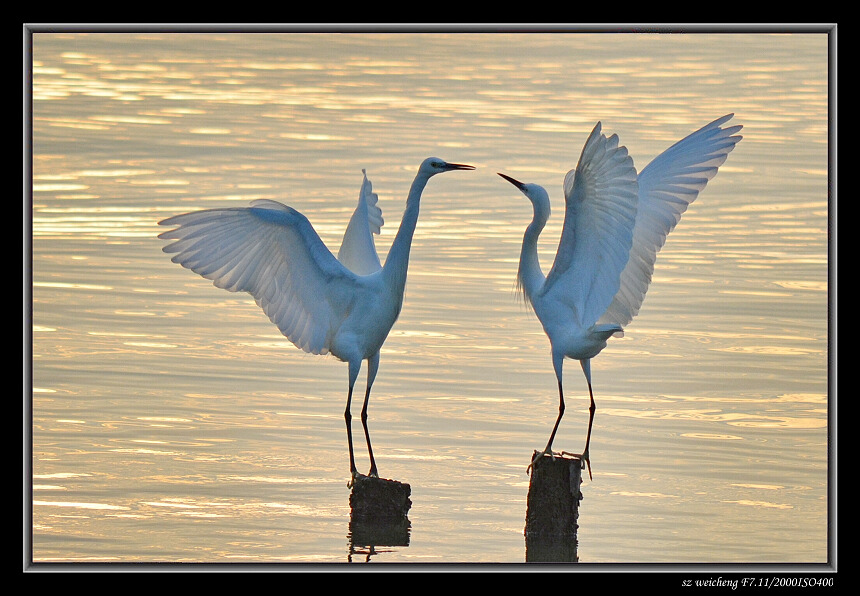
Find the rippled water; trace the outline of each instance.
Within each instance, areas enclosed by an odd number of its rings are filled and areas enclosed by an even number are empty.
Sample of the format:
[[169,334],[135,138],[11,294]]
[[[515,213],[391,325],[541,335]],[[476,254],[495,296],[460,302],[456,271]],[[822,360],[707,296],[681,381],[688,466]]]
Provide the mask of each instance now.
[[[527,201],[495,172],[547,186],[556,210],[540,242],[545,269],[551,262],[561,225],[561,183],[597,119],[620,136],[639,168],[674,141],[719,116],[733,111],[745,138],[667,241],[640,317],[592,363],[597,412],[591,450],[595,480],[583,482],[577,552],[580,563],[825,563],[828,558],[828,120],[827,36],[823,34],[536,34],[36,33],[32,45],[32,478],[32,560],[38,562],[523,562],[528,462],[534,449],[543,447],[555,417],[558,397],[545,335],[513,289],[519,245],[532,211]],[[376,246],[384,256],[398,227],[406,193],[419,162],[430,154],[479,168],[432,178],[424,194],[402,314],[383,349],[368,420],[380,473],[413,487],[407,543],[369,549],[350,540],[348,465],[343,415],[347,377],[344,363],[303,354],[283,338],[248,296],[227,293],[176,265],[163,252],[156,221],[177,213],[271,197],[305,212],[326,243],[336,251],[366,169],[387,220]],[[568,409],[554,447],[580,451],[587,421],[587,390],[577,363],[566,364]]]

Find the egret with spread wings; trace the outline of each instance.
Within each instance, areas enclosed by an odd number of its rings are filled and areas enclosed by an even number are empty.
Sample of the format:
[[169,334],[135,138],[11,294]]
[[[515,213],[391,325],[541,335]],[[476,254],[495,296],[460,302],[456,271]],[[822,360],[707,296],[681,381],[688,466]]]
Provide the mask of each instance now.
[[325,245],[306,217],[296,210],[273,200],[255,200],[250,207],[213,209],[178,215],[158,222],[175,228],[160,234],[160,238],[173,241],[162,249],[174,255],[171,260],[212,281],[218,288],[251,294],[269,318],[292,343],[306,352],[323,355],[329,353],[348,364],[349,385],[345,413],[352,478],[357,475],[352,443],[350,406],[354,387],[362,362],[367,361],[367,386],[361,415],[370,459],[369,476],[378,476],[366,423],[369,394],[378,369],[380,350],[401,310],[411,245],[418,218],[420,197],[430,178],[436,174],[456,170],[472,170],[472,166],[448,163],[438,158],[428,158],[421,164],[410,189],[402,221],[383,266],[377,255],[372,234],[379,232],[383,222],[375,193],[365,174],[358,205],[348,225],[337,259]]
[[564,179],[565,212],[562,232],[554,264],[546,276],[541,272],[536,243],[550,215],[550,201],[545,189],[535,184],[525,184],[503,174],[498,174],[513,184],[533,203],[533,217],[524,234],[517,279],[528,303],[532,306],[550,341],[552,361],[558,384],[559,412],[547,445],[532,463],[545,454],[552,456],[552,444],[565,409],[562,380],[563,359],[570,358],[579,360],[588,385],[590,401],[588,431],[582,458],[591,476],[589,447],[595,408],[591,379],[590,360],[606,347],[609,337],[622,335],[625,327],[639,311],[651,279],[657,254],[689,205],[705,187],[742,137],[736,134],[742,126],[722,126],[734,116],[730,114],[714,121],[676,143],[653,160],[638,174],[626,148],[620,145],[617,135],[604,136],[599,121],[586,141],[577,166]]

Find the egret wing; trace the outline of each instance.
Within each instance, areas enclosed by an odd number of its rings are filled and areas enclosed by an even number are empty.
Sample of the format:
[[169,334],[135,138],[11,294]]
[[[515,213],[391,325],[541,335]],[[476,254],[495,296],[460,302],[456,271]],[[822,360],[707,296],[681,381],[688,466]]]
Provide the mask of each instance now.
[[357,205],[346,229],[337,257],[339,261],[352,271],[360,275],[368,275],[381,269],[381,263],[376,250],[373,234],[379,234],[384,223],[381,210],[378,206],[378,195],[372,191],[372,182],[366,177],[366,172],[363,168],[364,177]]
[[593,325],[611,302],[619,287],[620,274],[626,264],[632,241],[632,234],[637,205],[637,178],[632,159],[624,146],[619,146],[617,135],[605,137],[598,122],[585,143],[577,167],[566,175],[564,186],[566,205],[563,229],[555,262],[546,279],[544,292],[571,307],[580,325],[586,328]]
[[651,280],[657,255],[669,234],[680,220],[681,216],[713,177],[742,137],[736,134],[743,126],[722,127],[734,114],[729,114],[710,123],[676,143],[658,156],[643,169],[638,176],[639,190],[639,201],[629,260],[621,276],[620,288],[606,312],[601,316],[601,321],[626,326],[638,313]]
[[329,350],[333,332],[341,318],[339,297],[345,295],[344,286],[357,283],[357,277],[340,263],[324,244],[305,216],[293,209],[275,201],[259,200],[251,203],[251,207],[207,210],[180,215],[163,220],[159,224],[178,227],[160,234],[160,238],[174,241],[163,248],[164,252],[174,253],[173,261],[212,281],[214,285],[232,292],[248,292],[287,338],[299,348],[315,354],[326,354]]

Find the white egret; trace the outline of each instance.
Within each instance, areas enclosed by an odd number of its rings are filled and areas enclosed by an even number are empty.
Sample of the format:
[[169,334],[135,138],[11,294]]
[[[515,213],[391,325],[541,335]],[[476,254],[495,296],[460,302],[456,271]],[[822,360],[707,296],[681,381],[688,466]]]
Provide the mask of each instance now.
[[518,284],[541,323],[550,341],[552,361],[558,384],[559,413],[546,447],[532,462],[545,455],[552,455],[552,444],[565,409],[562,380],[563,358],[579,359],[588,385],[590,401],[587,437],[582,456],[591,477],[589,446],[595,410],[589,361],[605,348],[610,337],[623,335],[623,329],[639,311],[651,279],[657,254],[685,211],[712,178],[742,137],[736,134],[742,125],[722,127],[734,114],[730,114],[714,121],[676,143],[653,160],[638,175],[625,146],[620,146],[617,135],[604,136],[599,121],[585,143],[577,166],[565,176],[563,187],[566,205],[562,232],[555,261],[547,276],[542,273],[537,253],[537,240],[550,215],[550,202],[546,190],[537,184],[525,184],[503,174],[498,174],[513,184],[533,203],[533,217],[524,234],[517,277]]
[[306,217],[294,209],[272,200],[254,200],[249,207],[213,209],[183,214],[162,220],[158,224],[178,227],[160,234],[160,238],[174,241],[163,248],[164,252],[175,253],[173,261],[212,281],[215,286],[233,292],[249,292],[271,320],[292,343],[306,352],[323,355],[329,353],[348,364],[349,382],[345,413],[352,479],[357,475],[352,443],[350,406],[355,382],[363,360],[367,360],[367,386],[361,415],[370,459],[369,476],[378,477],[366,423],[369,394],[378,369],[380,350],[401,310],[411,245],[419,214],[420,197],[429,179],[437,174],[454,170],[473,170],[473,166],[448,163],[438,158],[428,158],[421,164],[410,189],[400,227],[392,243],[384,265],[380,264],[372,237],[373,232],[378,233],[383,221],[371,185],[365,176],[358,204],[347,228],[338,258],[327,248]]

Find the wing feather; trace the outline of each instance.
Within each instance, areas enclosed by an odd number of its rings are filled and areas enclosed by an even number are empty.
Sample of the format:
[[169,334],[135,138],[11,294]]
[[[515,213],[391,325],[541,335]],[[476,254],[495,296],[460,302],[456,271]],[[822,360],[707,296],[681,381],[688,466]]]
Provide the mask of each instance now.
[[341,264],[323,243],[310,223],[300,212],[275,201],[261,200],[252,202],[250,207],[207,210],[179,215],[160,221],[161,225],[177,227],[162,233],[159,238],[173,241],[162,249],[167,253],[174,253],[173,261],[212,281],[214,285],[232,292],[249,292],[271,320],[290,341],[303,350],[317,354],[327,354],[335,330],[342,319],[344,305],[340,304],[335,296],[347,295],[337,285],[358,283],[357,276]]
[[360,275],[367,275],[381,269],[381,263],[376,250],[373,234],[379,234],[384,223],[381,210],[378,206],[378,195],[372,191],[372,184],[366,175],[366,171],[362,169],[364,177],[357,205],[347,226],[342,243],[337,256],[338,260],[352,271]]
[[621,275],[619,291],[599,321],[626,326],[638,313],[651,280],[657,255],[664,244],[667,236],[675,227],[688,207],[716,174],[719,168],[742,137],[736,134],[743,127],[739,125],[722,127],[734,114],[729,114],[714,121],[679,141],[658,156],[643,169],[638,176],[639,202],[629,260]]
[[601,133],[601,125],[598,121],[587,140],[576,168],[566,175],[564,185],[566,203],[565,218],[557,256],[544,284],[544,294],[551,294],[571,307],[583,327],[588,327],[595,323],[611,302],[619,287],[620,274],[626,263],[632,240],[632,233],[637,203],[637,178],[632,159],[624,146],[620,146],[617,135],[607,137]]

